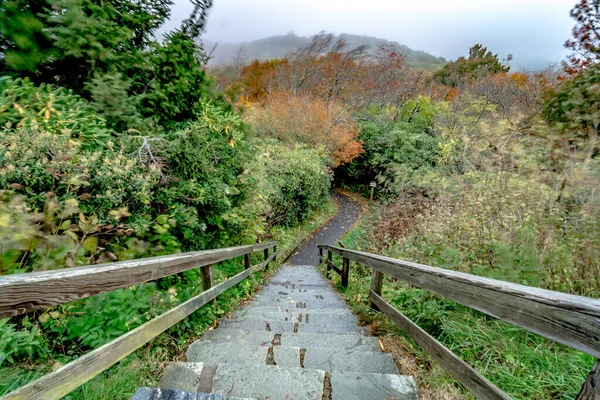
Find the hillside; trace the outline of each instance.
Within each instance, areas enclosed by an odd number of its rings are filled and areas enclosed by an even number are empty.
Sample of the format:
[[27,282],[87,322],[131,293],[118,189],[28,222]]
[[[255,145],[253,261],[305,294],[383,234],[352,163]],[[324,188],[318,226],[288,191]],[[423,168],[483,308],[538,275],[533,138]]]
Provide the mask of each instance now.
[[[307,43],[311,39],[308,37],[298,36],[292,32],[285,35],[279,35],[253,41],[240,43],[228,43],[205,40],[204,45],[207,52],[212,52],[212,57],[208,65],[221,65],[229,63],[236,57],[241,56],[248,61],[256,59],[264,60],[280,58],[296,50]],[[363,45],[368,45],[371,53],[383,45],[392,45],[397,46],[405,57],[408,65],[415,68],[439,68],[447,62],[444,58],[435,56],[423,51],[412,49],[397,42],[368,36],[356,35],[342,33],[335,37],[347,41],[351,49]]]

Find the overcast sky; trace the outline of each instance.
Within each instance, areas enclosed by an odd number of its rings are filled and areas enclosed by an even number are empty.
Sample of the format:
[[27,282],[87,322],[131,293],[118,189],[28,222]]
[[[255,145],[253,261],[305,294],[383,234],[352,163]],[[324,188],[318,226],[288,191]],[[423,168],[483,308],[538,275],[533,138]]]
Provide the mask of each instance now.
[[[562,46],[565,40],[569,38],[574,21],[568,15],[577,0],[419,0],[415,1],[395,0],[215,0],[209,16],[205,38],[216,42],[234,42],[249,41],[275,35],[281,35],[292,31],[301,36],[310,36],[322,30],[335,34],[348,33],[372,36],[396,41],[417,50],[424,50],[435,55],[451,59],[468,54],[469,47],[476,43],[482,43],[503,58],[510,53],[514,55],[513,67],[533,67],[562,60],[568,52]],[[176,0],[171,23],[175,25],[190,12],[189,0]]]

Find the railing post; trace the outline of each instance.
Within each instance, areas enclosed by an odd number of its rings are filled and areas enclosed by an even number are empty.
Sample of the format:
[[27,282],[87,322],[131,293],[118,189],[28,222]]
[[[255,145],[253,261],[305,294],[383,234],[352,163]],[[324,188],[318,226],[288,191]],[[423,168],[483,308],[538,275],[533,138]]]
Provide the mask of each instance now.
[[343,288],[347,288],[348,286],[350,259],[344,257],[343,259],[342,270],[342,279],[341,284]]
[[[370,290],[380,296],[382,295],[382,289],[384,274],[374,269],[372,271]],[[372,301],[370,301],[370,305],[373,310],[379,311],[379,307]],[[371,297],[369,292],[369,298]]]
[[251,253],[248,253],[244,255],[244,266],[245,270],[249,269],[251,266]]
[[[327,264],[327,270],[326,275],[329,280],[331,277],[331,266],[328,262]],[[332,255],[333,255],[332,251],[328,250],[328,256],[327,260],[330,262],[332,262]]]
[[581,389],[576,399],[577,400],[594,400],[600,398],[600,358],[595,364],[592,370],[588,376]]
[[[203,291],[206,291],[210,289],[213,285],[213,274],[212,265],[208,265],[201,267],[201,279],[202,283]],[[215,300],[214,299],[209,303],[214,305],[215,301]]]
[[[264,260],[265,262],[268,258],[269,256],[269,250],[270,249],[266,248],[264,250]],[[269,270],[268,269],[268,262],[265,266],[265,271]]]

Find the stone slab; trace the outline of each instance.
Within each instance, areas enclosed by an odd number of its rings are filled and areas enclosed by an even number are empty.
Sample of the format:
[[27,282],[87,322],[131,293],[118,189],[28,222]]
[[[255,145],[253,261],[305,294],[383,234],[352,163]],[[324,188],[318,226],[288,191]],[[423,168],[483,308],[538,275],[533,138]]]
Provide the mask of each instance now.
[[195,393],[178,390],[169,389],[151,388],[139,388],[131,399],[132,400],[234,400],[233,398],[211,393]]
[[397,367],[390,355],[385,353],[368,352],[353,350],[345,350],[341,351],[336,349],[312,347],[307,347],[304,359],[304,367],[328,371],[351,371],[371,373],[396,374],[398,373]]
[[323,315],[328,316],[335,315],[346,316],[356,318],[352,312],[352,310],[348,308],[322,309],[317,309],[309,311],[305,311],[292,308],[282,309],[281,307],[267,306],[259,307],[261,306],[254,306],[252,307],[243,307],[232,316],[232,317],[250,315],[270,315],[274,317],[288,315],[286,316],[310,313],[313,315]]
[[277,366],[263,366],[257,365],[250,368],[248,366],[232,364],[220,364],[217,369],[213,381],[213,392],[236,397],[276,400],[322,400],[323,387],[325,372],[316,370],[299,368],[285,368]]
[[228,343],[218,342],[214,342],[206,340],[199,340],[193,343],[188,348],[186,355],[188,363],[203,363],[209,365],[216,365],[221,363],[254,364],[265,364],[267,357],[268,347],[252,346],[240,344],[236,344],[236,346],[232,346]]
[[237,312],[232,316],[231,320],[236,320],[252,318],[259,318],[267,320],[287,321],[303,323],[326,324],[337,323],[358,325],[358,319],[353,315],[345,310],[329,309],[320,309],[313,312],[309,310],[302,312],[303,311],[283,312],[254,312],[251,309]]
[[276,321],[272,320],[268,321],[260,319],[237,319],[235,320],[222,320],[218,329],[222,328],[245,330],[264,331],[279,334],[286,332],[294,332],[294,323],[289,321]]
[[315,347],[321,347],[333,349],[366,349],[370,351],[379,351],[379,346],[377,338],[373,337],[364,336],[357,334],[325,334],[303,333],[290,334],[285,332],[281,337],[281,345],[285,346],[306,348]]
[[[326,347],[336,349],[362,349],[370,351],[379,351],[378,339],[374,337],[363,336],[358,334],[326,334],[304,333],[282,333],[280,339],[280,344],[285,346],[298,347]],[[219,329],[208,331],[203,335],[202,339],[209,340],[216,342],[224,342],[232,345],[241,344],[253,346],[270,347],[275,336],[274,332],[269,332],[245,330],[234,329],[221,327]]]
[[270,347],[274,338],[275,333],[264,331],[255,331],[235,329],[228,329],[221,327],[222,328],[207,331],[201,338],[205,340],[210,340],[214,342],[227,342],[231,344],[242,344],[254,346]]
[[309,323],[298,323],[298,319],[285,321],[265,318],[260,316],[251,316],[221,321],[221,326],[228,328],[232,328],[244,330],[268,331],[276,333],[282,333],[286,332],[301,333],[354,333],[367,334],[367,328],[358,326],[352,321],[342,321],[340,320],[329,323],[320,323],[312,322],[309,313]]
[[412,377],[393,374],[370,374],[351,372],[331,372],[330,379],[332,391],[332,400],[361,400],[365,399],[374,400],[418,400],[416,385]]
[[173,389],[187,392],[198,393],[198,380],[204,366],[202,362],[196,363],[175,362],[168,365],[158,384],[159,388],[164,389]]

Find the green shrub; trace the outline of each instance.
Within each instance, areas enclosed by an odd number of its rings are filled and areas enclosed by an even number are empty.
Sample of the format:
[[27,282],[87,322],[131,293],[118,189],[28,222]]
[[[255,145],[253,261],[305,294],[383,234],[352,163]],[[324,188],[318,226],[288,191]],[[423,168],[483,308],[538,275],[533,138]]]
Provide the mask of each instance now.
[[17,329],[15,324],[9,323],[10,318],[0,319],[0,367],[7,363],[14,363],[21,358],[32,358],[37,356],[44,358],[48,355],[45,341],[37,324],[30,322],[29,318],[25,317],[21,322],[22,329]]
[[[414,185],[413,175],[421,173],[435,166],[439,156],[439,140],[428,131],[430,115],[421,116],[424,111],[415,115],[417,115],[412,122],[400,121],[396,122],[372,121],[363,124],[360,137],[363,142],[364,153],[346,166],[341,167],[335,172],[345,184],[357,184],[365,186],[375,178],[380,184],[379,192],[387,196],[397,196]],[[406,112],[406,118],[410,118],[409,106]],[[415,103],[406,105],[416,107]]]
[[327,168],[327,161],[324,154],[302,145],[297,145],[290,147],[279,144],[271,145],[262,142],[257,149],[257,155],[246,171],[247,179],[253,181],[255,193],[254,202],[263,204],[263,213],[268,226],[281,225],[290,226],[301,222],[316,209],[326,203],[330,184],[330,179]]
[[95,112],[89,103],[64,88],[54,88],[46,83],[36,87],[28,78],[23,79],[19,78],[15,79],[4,76],[0,78],[0,129],[13,131],[22,128],[45,131],[69,136],[81,142],[82,146],[87,149],[106,146],[107,142],[116,135],[113,131],[107,128],[105,120]]

